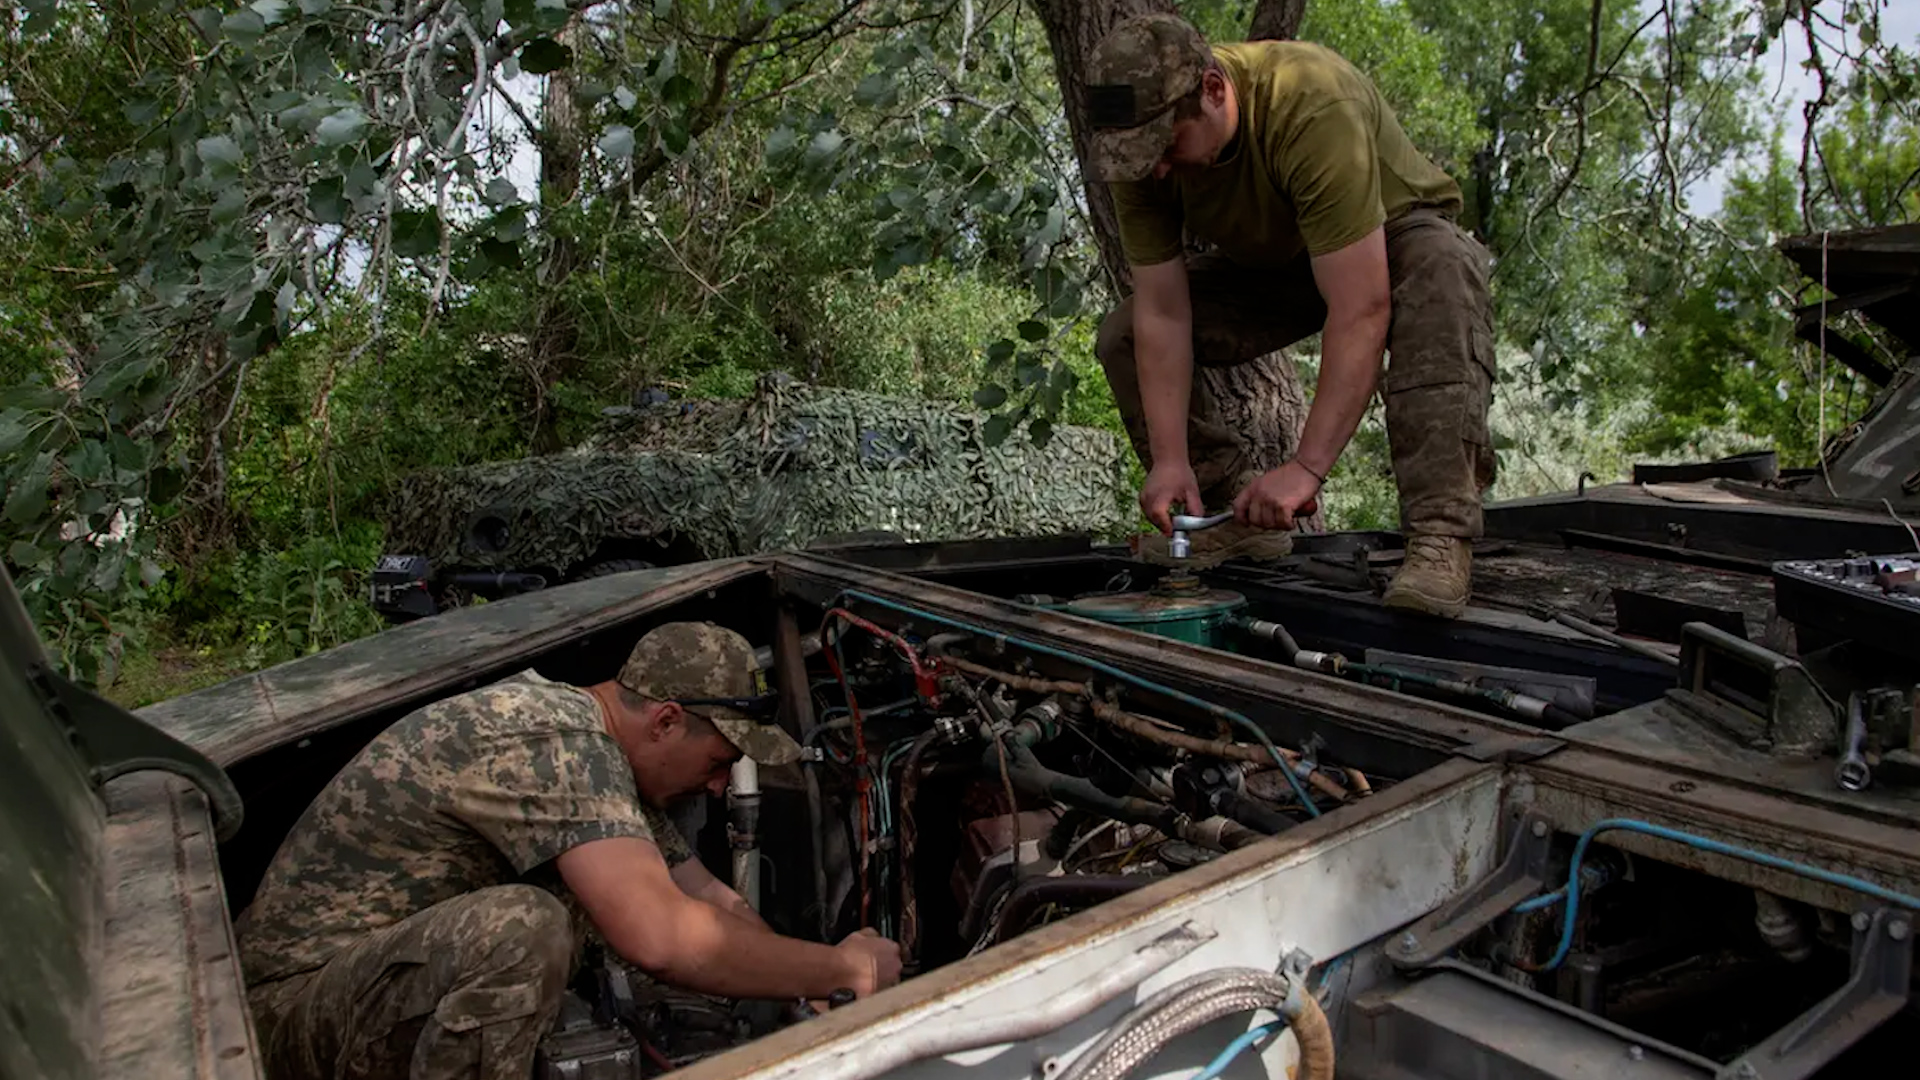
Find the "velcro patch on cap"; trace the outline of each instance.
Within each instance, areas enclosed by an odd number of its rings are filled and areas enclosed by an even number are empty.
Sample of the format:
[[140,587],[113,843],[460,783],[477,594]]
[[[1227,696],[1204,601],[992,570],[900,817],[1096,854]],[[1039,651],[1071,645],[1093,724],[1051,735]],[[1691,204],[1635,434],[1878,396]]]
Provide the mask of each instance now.
[[1131,84],[1104,84],[1087,86],[1089,122],[1096,128],[1117,129],[1133,128],[1148,118],[1138,118],[1136,108],[1136,88]]

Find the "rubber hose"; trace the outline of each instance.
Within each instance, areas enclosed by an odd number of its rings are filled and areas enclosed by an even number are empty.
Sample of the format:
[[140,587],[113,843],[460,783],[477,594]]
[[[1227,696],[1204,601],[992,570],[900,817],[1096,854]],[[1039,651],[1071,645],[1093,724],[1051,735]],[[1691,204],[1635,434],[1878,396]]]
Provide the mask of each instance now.
[[1296,822],[1255,799],[1230,790],[1222,790],[1213,795],[1213,806],[1219,813],[1248,828],[1269,836],[1277,834],[1293,826]]
[[1334,1050],[1330,1024],[1311,995],[1296,991],[1292,983],[1279,976],[1252,968],[1208,973],[1199,985],[1182,984],[1170,998],[1165,992],[1127,1015],[1061,1074],[1059,1080],[1121,1080],[1158,1053],[1170,1040],[1222,1017],[1265,1008],[1280,1014],[1293,1030],[1301,1051],[1300,1067],[1294,1074],[1296,1080],[1333,1080]]
[[[1170,806],[1141,798],[1108,795],[1089,780],[1060,773],[1045,767],[1019,737],[1017,731],[1001,741],[1006,750],[1008,775],[1015,787],[1032,794],[1128,823],[1151,825],[1170,837],[1176,834],[1181,815]],[[995,753],[990,747],[983,762],[990,772],[998,767]]]
[[1144,875],[1065,875],[1031,879],[1018,884],[1009,896],[992,931],[992,943],[997,944],[1021,933],[1029,919],[1049,904],[1087,905],[1100,903],[1136,890],[1150,882]]

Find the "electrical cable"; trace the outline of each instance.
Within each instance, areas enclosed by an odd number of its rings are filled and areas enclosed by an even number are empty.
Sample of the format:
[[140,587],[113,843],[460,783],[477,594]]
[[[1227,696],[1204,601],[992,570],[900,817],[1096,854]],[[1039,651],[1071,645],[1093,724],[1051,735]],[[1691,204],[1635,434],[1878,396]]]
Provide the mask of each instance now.
[[1257,1042],[1286,1030],[1288,1025],[1283,1021],[1273,1021],[1253,1027],[1235,1039],[1225,1048],[1204,1068],[1189,1080],[1216,1080],[1239,1055]]
[[895,602],[861,590],[844,590],[839,597],[861,600],[905,614],[971,632],[987,639],[1009,643],[1029,651],[1074,663],[1201,710],[1207,714],[1227,721],[1251,734],[1270,754],[1303,806],[1311,817],[1320,817],[1320,812],[1276,745],[1264,730],[1243,714],[1218,704],[1130,673],[1113,665],[1003,633],[993,631],[953,618]]
[[[1590,843],[1600,833],[1612,831],[1631,831],[1687,845],[1696,849],[1740,859],[1864,894],[1888,903],[1920,911],[1920,898],[1888,889],[1862,879],[1635,819],[1611,818],[1597,822],[1583,833],[1577,842],[1571,859],[1567,885],[1561,890],[1565,895],[1566,903],[1561,936],[1554,954],[1540,970],[1555,970],[1571,951],[1581,890],[1577,887],[1583,858]],[[1534,910],[1549,905],[1553,893],[1527,901],[1513,910]]]

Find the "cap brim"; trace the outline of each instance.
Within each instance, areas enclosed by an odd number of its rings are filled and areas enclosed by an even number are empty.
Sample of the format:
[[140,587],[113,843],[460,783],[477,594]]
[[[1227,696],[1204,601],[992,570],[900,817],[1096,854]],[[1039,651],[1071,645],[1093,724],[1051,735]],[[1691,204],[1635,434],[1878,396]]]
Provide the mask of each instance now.
[[1149,176],[1172,142],[1175,120],[1174,111],[1170,109],[1146,123],[1133,128],[1096,130],[1093,135],[1090,155],[1097,175],[1102,181],[1123,182],[1139,180]]
[[801,758],[801,748],[787,732],[776,726],[747,719],[715,717],[711,720],[720,732],[745,756],[760,765],[775,766],[793,763]]

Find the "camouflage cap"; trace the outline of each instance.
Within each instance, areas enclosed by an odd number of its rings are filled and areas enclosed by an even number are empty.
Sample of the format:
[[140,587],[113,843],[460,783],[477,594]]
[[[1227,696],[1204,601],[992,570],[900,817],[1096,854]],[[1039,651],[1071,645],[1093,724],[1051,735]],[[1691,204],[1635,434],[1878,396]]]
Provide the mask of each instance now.
[[[707,622],[673,622],[656,627],[641,638],[615,678],[633,692],[658,700],[709,698],[750,698],[757,694],[754,673],[758,667],[752,646],[740,634]],[[747,757],[762,765],[784,765],[800,759],[800,748],[786,732],[723,705],[702,705],[688,710],[710,719],[726,738]]]
[[1123,20],[1097,43],[1088,62],[1087,77],[1089,120],[1094,128],[1089,161],[1101,180],[1130,182],[1147,176],[1172,143],[1176,103],[1199,86],[1203,74],[1212,63],[1212,55],[1202,35],[1182,18],[1169,14],[1152,14]]

